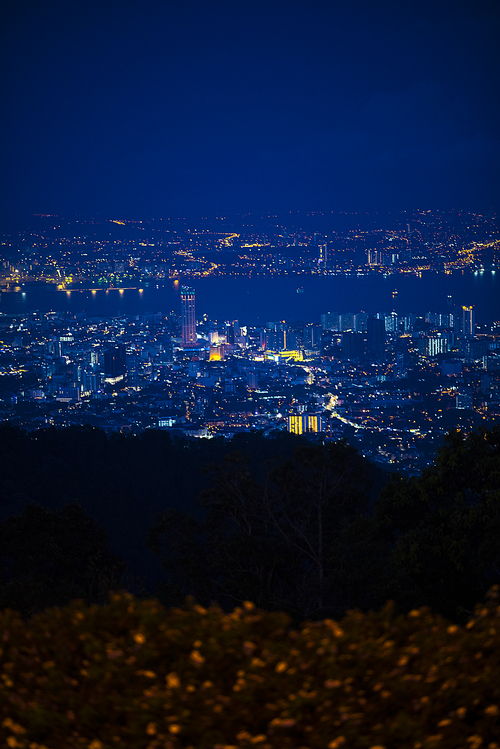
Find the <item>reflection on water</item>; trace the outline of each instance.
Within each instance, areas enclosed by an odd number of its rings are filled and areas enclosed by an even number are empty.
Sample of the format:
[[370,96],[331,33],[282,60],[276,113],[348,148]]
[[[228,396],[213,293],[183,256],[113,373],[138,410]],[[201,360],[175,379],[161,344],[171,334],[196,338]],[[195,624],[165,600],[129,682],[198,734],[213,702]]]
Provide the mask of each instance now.
[[[493,271],[475,274],[467,271],[450,274],[424,273],[421,278],[414,276],[355,275],[346,277],[300,276],[301,293],[297,294],[297,276],[239,278],[223,277],[203,278],[188,282],[195,286],[197,316],[207,313],[211,319],[237,319],[251,324],[276,319],[317,321],[322,313],[356,311],[363,310],[368,312],[385,311],[408,312],[447,311],[451,297],[453,305],[476,305],[476,320],[500,319],[500,282]],[[98,289],[58,291],[52,287],[16,287],[15,291],[2,293],[0,299],[0,312],[8,313],[32,310],[84,312],[89,315],[134,315],[160,312],[180,312],[179,281],[138,289]]]

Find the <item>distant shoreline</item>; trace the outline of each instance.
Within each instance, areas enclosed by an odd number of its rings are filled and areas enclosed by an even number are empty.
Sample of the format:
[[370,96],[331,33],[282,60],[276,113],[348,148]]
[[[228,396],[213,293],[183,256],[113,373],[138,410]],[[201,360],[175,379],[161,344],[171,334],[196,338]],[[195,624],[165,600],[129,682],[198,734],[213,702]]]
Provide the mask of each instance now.
[[12,282],[5,286],[0,286],[0,294],[15,294],[30,291],[88,292],[129,291],[139,291],[146,288],[168,288],[175,280],[188,279],[194,282],[210,278],[215,279],[253,279],[297,277],[304,278],[327,278],[381,277],[386,278],[390,276],[407,278],[413,276],[420,277],[424,275],[439,275],[448,276],[458,273],[462,276],[466,273],[473,275],[488,273],[496,274],[497,267],[493,266],[485,268],[472,268],[468,267],[448,269],[425,268],[419,269],[366,269],[330,271],[318,273],[292,270],[273,273],[252,272],[248,273],[223,273],[204,275],[185,273],[179,274],[166,280],[150,280],[134,286],[99,285],[95,286],[83,283],[65,284],[49,281],[36,281]]

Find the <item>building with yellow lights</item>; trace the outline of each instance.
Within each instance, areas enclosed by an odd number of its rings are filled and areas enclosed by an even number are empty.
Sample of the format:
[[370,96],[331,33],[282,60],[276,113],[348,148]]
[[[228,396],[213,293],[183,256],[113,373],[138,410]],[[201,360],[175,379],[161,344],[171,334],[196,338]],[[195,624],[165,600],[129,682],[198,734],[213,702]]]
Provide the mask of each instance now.
[[220,361],[224,359],[224,344],[217,346],[210,346],[209,353],[209,361]]
[[324,416],[318,413],[303,413],[299,414],[287,414],[287,429],[289,433],[299,434],[308,433],[320,433],[326,431],[326,422]]

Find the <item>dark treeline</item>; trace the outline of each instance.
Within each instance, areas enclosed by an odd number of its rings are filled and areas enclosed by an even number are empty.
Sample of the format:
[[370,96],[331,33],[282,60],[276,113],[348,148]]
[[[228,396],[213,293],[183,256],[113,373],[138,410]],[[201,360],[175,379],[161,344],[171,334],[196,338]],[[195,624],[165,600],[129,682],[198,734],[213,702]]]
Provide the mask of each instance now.
[[187,594],[206,605],[215,600],[227,610],[248,599],[264,609],[287,611],[296,623],[306,618],[341,617],[348,608],[378,608],[391,598],[402,611],[427,604],[448,617],[464,621],[494,582],[500,582],[500,427],[474,434],[450,433],[433,466],[414,479],[385,474],[344,442],[321,444],[284,433],[267,440],[258,433],[243,435],[229,442],[220,439],[189,441],[153,429],[139,436],[107,435],[95,428],[51,429],[27,433],[5,424],[0,430],[0,608],[11,607],[26,615],[81,597],[87,603],[105,603],[110,590],[127,589],[138,595],[157,596],[168,606],[181,604]]

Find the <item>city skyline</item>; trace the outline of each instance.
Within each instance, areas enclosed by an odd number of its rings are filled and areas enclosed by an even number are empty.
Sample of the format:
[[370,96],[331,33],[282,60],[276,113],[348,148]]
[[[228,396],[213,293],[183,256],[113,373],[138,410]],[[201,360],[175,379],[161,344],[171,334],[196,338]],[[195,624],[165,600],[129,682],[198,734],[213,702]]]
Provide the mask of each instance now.
[[[114,310],[109,314],[28,311],[0,312],[0,374],[7,377],[10,390],[0,380],[0,419],[30,430],[52,426],[65,427],[85,424],[112,432],[139,434],[149,429],[160,429],[190,439],[228,437],[256,430],[269,437],[284,431],[335,442],[347,438],[367,458],[412,474],[432,462],[443,435],[453,426],[465,430],[496,424],[500,413],[500,320],[491,318],[476,325],[474,306],[447,295],[433,310],[364,312],[354,307],[337,312],[325,311],[314,321],[280,318],[255,325],[246,320],[212,319],[206,313],[196,315],[194,287],[181,286],[174,311],[136,315]],[[123,306],[124,298],[118,293],[114,300]],[[7,291],[5,297],[17,296],[19,292]]]

